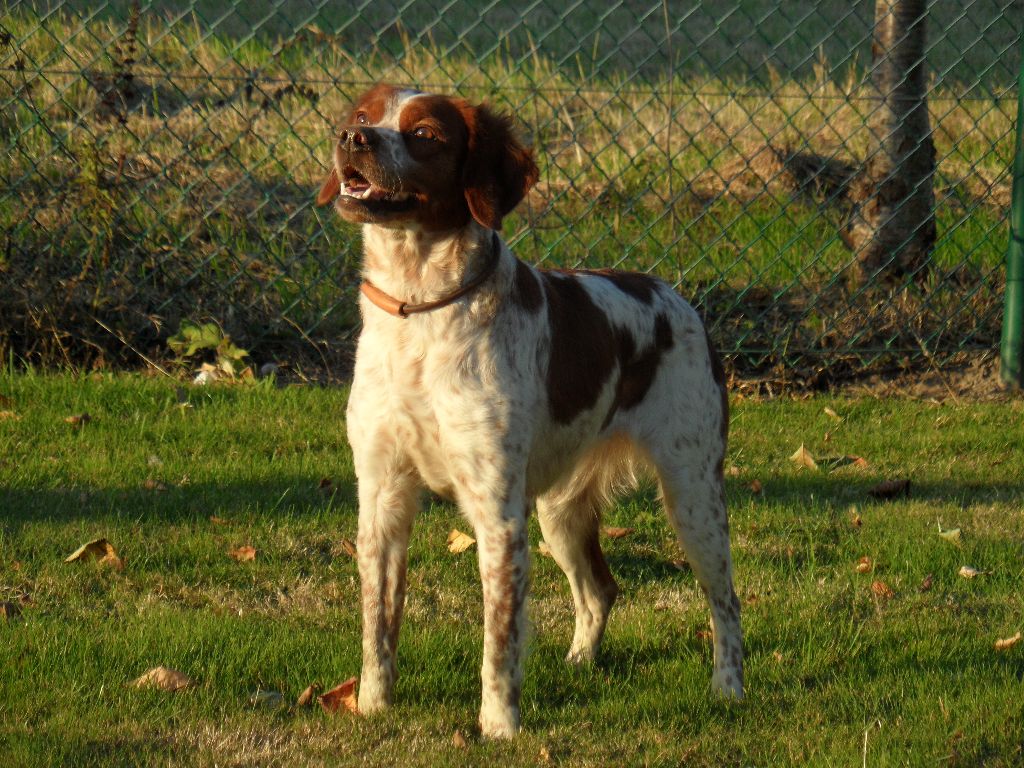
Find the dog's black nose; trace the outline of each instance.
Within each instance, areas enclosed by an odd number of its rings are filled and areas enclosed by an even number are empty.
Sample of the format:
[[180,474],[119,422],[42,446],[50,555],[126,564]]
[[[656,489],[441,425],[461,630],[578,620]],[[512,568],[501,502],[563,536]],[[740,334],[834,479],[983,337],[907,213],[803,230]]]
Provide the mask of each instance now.
[[362,126],[352,126],[342,131],[339,137],[341,144],[350,152],[371,150],[379,141],[379,135],[375,129]]

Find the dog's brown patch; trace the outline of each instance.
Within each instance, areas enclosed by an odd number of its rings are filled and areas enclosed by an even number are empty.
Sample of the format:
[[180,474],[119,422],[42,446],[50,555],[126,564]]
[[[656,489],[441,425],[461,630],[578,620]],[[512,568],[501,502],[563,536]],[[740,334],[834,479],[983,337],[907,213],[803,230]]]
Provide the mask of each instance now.
[[541,286],[533,271],[524,263],[517,259],[515,263],[515,270],[513,278],[512,292],[511,296],[514,303],[527,312],[534,313],[540,309],[542,301]]
[[671,324],[665,315],[659,313],[655,318],[652,341],[645,347],[643,352],[637,353],[635,341],[630,333],[621,329],[616,330],[620,376],[615,398],[605,419],[603,426],[608,424],[619,409],[627,410],[640,404],[650,388],[663,356],[674,344]]
[[590,296],[577,279],[558,273],[543,273],[543,280],[551,332],[551,348],[547,376],[547,388],[551,417],[556,422],[565,424],[571,422],[582,412],[593,407],[616,364],[616,353],[614,335],[606,315],[595,305]]
[[646,304],[651,304],[659,283],[657,279],[647,274],[634,272],[630,272],[608,269],[600,269],[596,270],[588,270],[582,273],[596,275],[610,281],[622,292]]
[[705,334],[713,380],[719,386],[722,408],[722,415],[720,427],[720,433],[724,443],[728,435],[729,410],[728,393],[724,368],[719,354],[705,327]]

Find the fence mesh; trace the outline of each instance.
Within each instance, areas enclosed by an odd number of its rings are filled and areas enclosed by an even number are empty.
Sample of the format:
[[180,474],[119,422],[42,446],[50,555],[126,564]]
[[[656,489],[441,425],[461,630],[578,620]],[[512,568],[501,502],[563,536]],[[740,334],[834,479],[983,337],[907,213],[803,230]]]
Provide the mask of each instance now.
[[869,123],[883,101],[871,87],[874,3],[748,0],[585,3],[580,0],[472,1],[193,0],[189,2],[12,2],[0,18],[0,175],[1,276],[0,345],[29,361],[123,361],[126,347],[156,355],[183,320],[215,320],[259,358],[312,352],[326,361],[357,326],[358,232],[312,206],[345,107],[367,86],[382,80],[489,102],[516,115],[540,162],[541,181],[504,228],[519,257],[544,266],[641,268],[666,278],[705,313],[715,339],[739,372],[812,383],[875,370],[942,364],[993,349],[998,343],[1021,35],[1019,0],[934,3],[927,8],[926,88],[935,162],[933,184],[936,239],[924,266],[894,279],[881,271],[865,281],[842,234],[855,207],[851,190],[875,150]]

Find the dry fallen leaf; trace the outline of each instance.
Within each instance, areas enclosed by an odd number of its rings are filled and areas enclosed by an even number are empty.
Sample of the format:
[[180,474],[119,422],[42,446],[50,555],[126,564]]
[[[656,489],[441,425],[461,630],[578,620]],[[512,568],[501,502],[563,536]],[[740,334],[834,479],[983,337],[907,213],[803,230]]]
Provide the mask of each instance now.
[[851,525],[856,528],[860,528],[863,523],[862,519],[858,512],[854,511],[851,518]]
[[258,707],[272,709],[278,708],[284,705],[284,698],[283,694],[277,691],[267,690],[256,690],[251,693],[249,699],[249,705],[254,708]]
[[707,642],[713,640],[713,635],[711,630],[702,629],[695,631],[695,635],[696,639]]
[[672,565],[678,570],[683,571],[687,571],[692,569],[688,561],[684,558],[680,558],[672,560]]
[[543,556],[549,557],[553,558],[553,554],[551,550],[549,545],[543,540],[541,540],[538,545],[538,552]]
[[0,413],[0,421],[7,420],[20,420],[20,416],[14,412],[9,410],[2,410]]
[[313,683],[303,690],[296,701],[296,707],[307,707],[311,705],[316,697],[320,689],[320,685]]
[[185,674],[173,669],[159,666],[149,670],[133,682],[134,687],[154,687],[165,691],[172,692],[197,685],[194,681]]
[[226,526],[231,524],[230,521],[214,515],[209,516],[209,521],[215,525]]
[[872,570],[873,566],[871,559],[867,556],[863,556],[858,561],[855,567],[855,571],[862,574],[870,572]]
[[615,539],[622,538],[628,536],[634,532],[634,528],[616,527],[605,527],[603,530],[606,536]]
[[343,551],[353,559],[357,558],[357,548],[355,543],[346,538],[342,538],[340,544]]
[[872,582],[871,587],[872,592],[877,596],[884,599],[891,599],[895,593],[885,582],[878,580]]
[[449,534],[447,538],[448,549],[451,553],[458,554],[463,552],[469,548],[475,543],[475,539],[454,528]]
[[334,688],[317,697],[318,701],[325,712],[334,713],[340,710],[345,710],[358,715],[357,695],[356,690],[358,678],[352,677]]
[[818,466],[813,456],[806,449],[803,443],[801,443],[799,448],[789,458],[799,466],[817,470]]
[[162,492],[167,490],[166,484],[161,481],[151,478],[147,478],[144,482],[142,486],[144,490],[157,491]]
[[824,413],[829,416],[835,421],[840,422],[844,419],[840,416],[837,412],[831,408],[826,406],[823,410]]
[[972,579],[985,573],[971,566],[965,565],[959,569],[959,575],[968,579]]
[[13,619],[19,615],[21,611],[20,607],[15,603],[8,601],[0,601],[0,619],[5,620],[9,620]]
[[244,545],[229,551],[228,554],[238,562],[246,562],[255,560],[256,556],[256,549],[250,545]]
[[929,591],[932,587],[933,583],[933,574],[928,574],[922,581],[918,588],[919,592],[925,592]]
[[762,494],[763,490],[763,486],[759,479],[754,478],[748,486],[749,490],[753,493],[757,495]]
[[111,565],[118,570],[123,570],[124,562],[118,555],[114,547],[104,538],[98,538],[83,545],[65,559],[65,563],[74,562],[89,559],[97,559],[99,563]]
[[1022,637],[1022,633],[1018,631],[1016,634],[1011,637],[996,640],[994,646],[995,650],[1000,651],[1006,650],[1012,647],[1021,641]]
[[541,745],[538,756],[541,763],[546,764],[550,764],[552,761],[552,757],[549,748],[545,745]]
[[733,477],[739,477],[741,474],[741,470],[737,465],[732,465],[727,468],[725,472],[726,476]]
[[784,659],[783,654],[779,650],[775,650],[772,654],[773,657],[777,663],[782,663]]
[[460,730],[456,729],[453,734],[452,740],[453,746],[459,749],[465,749],[468,745],[467,741],[465,737]]
[[947,529],[943,529],[940,523],[938,526],[938,535],[945,540],[958,546],[961,545],[961,528]]
[[64,419],[65,422],[73,426],[79,427],[91,421],[91,417],[88,413],[84,413],[69,416]]
[[885,500],[893,499],[902,495],[909,495],[910,487],[910,479],[899,479],[897,480],[890,480],[879,483],[868,490],[868,494],[876,499]]
[[869,462],[863,457],[859,456],[847,456],[851,461],[851,465],[859,469],[864,469],[869,466]]

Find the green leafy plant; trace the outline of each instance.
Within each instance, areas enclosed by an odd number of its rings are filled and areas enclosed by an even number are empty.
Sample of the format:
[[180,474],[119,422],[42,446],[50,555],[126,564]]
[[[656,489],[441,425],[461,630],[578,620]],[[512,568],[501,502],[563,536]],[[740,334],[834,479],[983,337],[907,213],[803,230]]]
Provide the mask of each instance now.
[[243,376],[247,370],[251,371],[245,360],[249,355],[248,351],[239,347],[232,342],[230,337],[215,323],[196,324],[190,321],[182,321],[178,333],[167,339],[168,346],[182,362],[212,353],[217,371],[230,377]]

